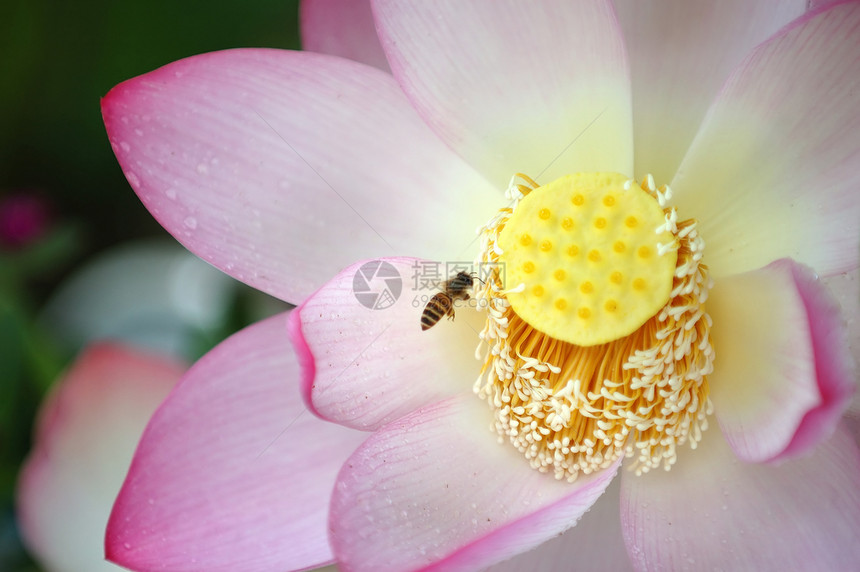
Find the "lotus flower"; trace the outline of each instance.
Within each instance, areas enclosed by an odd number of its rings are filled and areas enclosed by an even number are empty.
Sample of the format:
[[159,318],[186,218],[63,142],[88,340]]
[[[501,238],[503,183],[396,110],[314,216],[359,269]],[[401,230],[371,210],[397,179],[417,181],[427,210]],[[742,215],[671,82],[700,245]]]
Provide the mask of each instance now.
[[113,502],[126,474],[136,444],[149,418],[185,370],[184,366],[159,356],[111,343],[100,343],[87,348],[58,383],[41,407],[35,433],[35,445],[20,474],[17,494],[18,514],[22,535],[28,547],[46,569],[54,572],[71,571],[119,570],[117,566],[104,561],[103,537]]
[[[860,71],[860,2],[806,9],[806,2],[549,2],[518,3],[374,1],[373,20],[392,73],[325,54],[239,49],[188,58],[117,86],[102,101],[110,142],[131,185],[156,218],[190,250],[240,280],[300,306],[290,313],[287,327],[298,357],[287,350],[281,315],[236,334],[195,365],[150,423],[113,511],[106,538],[109,558],[136,570],[299,570],[335,561],[342,570],[482,569],[847,568],[858,561],[860,455],[849,433],[837,424],[855,386],[839,311],[811,269],[826,277],[854,271],[858,266],[860,124],[852,97]],[[472,286],[481,310],[456,309],[456,318],[421,331],[422,311],[437,290],[417,290],[434,262],[484,264],[492,270]],[[326,4],[305,5],[306,38],[354,20],[316,18]]]

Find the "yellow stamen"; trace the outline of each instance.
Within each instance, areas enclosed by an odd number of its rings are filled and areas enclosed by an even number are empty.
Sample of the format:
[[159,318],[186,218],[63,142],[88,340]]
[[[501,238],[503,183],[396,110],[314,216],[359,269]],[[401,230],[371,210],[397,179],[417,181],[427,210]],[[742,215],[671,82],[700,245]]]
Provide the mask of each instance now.
[[[495,409],[496,430],[524,453],[534,467],[566,480],[607,467],[622,455],[635,457],[636,473],[674,464],[677,446],[686,442],[696,446],[711,410],[707,381],[715,356],[709,340],[710,319],[703,309],[710,283],[706,267],[700,263],[704,246],[693,220],[678,222],[675,209],[664,207],[670,193],[668,187],[655,188],[649,176],[638,188],[618,174],[595,173],[568,176],[542,187],[525,177],[508,190],[515,204],[492,219],[483,230],[480,264],[506,265],[508,284],[520,286],[506,290],[499,274],[487,281],[476,293],[489,318],[480,338],[487,344],[485,362],[474,390]],[[520,237],[528,233],[534,241],[524,246]]]

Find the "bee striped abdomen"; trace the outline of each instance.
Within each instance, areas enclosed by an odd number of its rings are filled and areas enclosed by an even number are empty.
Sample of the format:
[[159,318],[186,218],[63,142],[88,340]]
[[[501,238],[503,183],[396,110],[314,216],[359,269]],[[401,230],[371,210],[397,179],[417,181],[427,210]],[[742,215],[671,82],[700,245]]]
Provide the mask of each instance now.
[[435,325],[442,317],[446,315],[453,319],[455,314],[454,309],[454,300],[466,301],[470,297],[468,289],[472,287],[474,275],[462,270],[443,284],[442,291],[434,295],[426,305],[422,314],[421,323],[422,331],[425,331]]
[[444,316],[449,315],[453,315],[453,301],[447,293],[443,292],[439,292],[432,297],[426,305],[423,311],[421,319],[421,326],[423,332],[435,325]]

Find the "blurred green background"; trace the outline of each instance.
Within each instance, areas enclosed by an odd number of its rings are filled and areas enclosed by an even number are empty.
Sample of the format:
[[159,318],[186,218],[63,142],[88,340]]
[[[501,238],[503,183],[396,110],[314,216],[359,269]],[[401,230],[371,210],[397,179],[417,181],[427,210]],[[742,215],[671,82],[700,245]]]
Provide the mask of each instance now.
[[101,120],[99,101],[114,85],[178,59],[203,52],[236,47],[258,47],[298,48],[297,0],[260,0],[248,3],[219,0],[82,1],[84,2],[4,0],[0,9],[0,186],[3,190],[35,188],[51,198],[60,214],[87,222],[87,247],[99,248],[126,238],[159,232],[158,227],[130,191],[110,149]]
[[[267,47],[299,49],[298,0],[259,0],[250,3],[220,0],[47,1],[5,0],[0,4],[0,200],[21,193],[39,198],[51,220],[45,232],[27,245],[0,247],[0,518],[0,571],[39,570],[22,548],[13,521],[13,497],[16,473],[29,448],[34,413],[42,396],[73,356],[37,319],[42,307],[69,274],[110,247],[146,237],[167,237],[166,232],[153,220],[130,189],[112,153],[101,120],[99,101],[114,85],[178,59],[203,52],[239,47]],[[246,310],[241,290],[232,303],[229,318],[218,330],[202,333],[191,360],[252,319]]]

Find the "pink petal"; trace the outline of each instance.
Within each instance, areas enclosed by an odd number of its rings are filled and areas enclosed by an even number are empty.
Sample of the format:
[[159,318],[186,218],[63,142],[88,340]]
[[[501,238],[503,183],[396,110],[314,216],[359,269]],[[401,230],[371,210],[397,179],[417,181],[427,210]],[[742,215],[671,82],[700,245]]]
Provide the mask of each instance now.
[[[421,406],[463,392],[471,393],[472,385],[479,375],[481,364],[474,356],[485,316],[466,307],[456,311],[456,321],[443,320],[429,330],[422,331],[420,325],[422,311],[428,300],[439,290],[439,286],[423,284],[434,268],[438,269],[442,280],[447,279],[446,265],[409,258],[359,262],[345,269],[292,313],[289,326],[290,335],[302,366],[302,391],[309,408],[321,417],[358,429],[373,430]],[[381,262],[392,265],[397,274],[391,280],[400,283],[401,290],[394,305],[380,309],[367,308],[356,298],[355,280],[362,281],[360,271],[369,262],[367,269],[376,270]],[[385,278],[376,277],[369,285],[371,292],[379,292],[385,285]]]
[[586,513],[574,528],[569,529],[561,535],[544,543],[532,551],[524,553],[502,563],[489,567],[486,572],[521,572],[526,570],[543,571],[547,572],[572,568],[577,572],[624,572],[633,570],[622,536],[619,512],[620,492],[620,479],[614,479],[604,494]]
[[860,224],[860,169],[860,115],[857,111],[857,81],[860,76],[860,3],[850,1],[800,19],[772,39],[756,48],[729,80],[707,116],[672,185],[680,215],[699,219],[699,230],[707,242],[706,259],[715,277],[761,267],[778,258],[789,257],[812,266],[824,276],[858,267],[857,248]]
[[855,270],[851,272],[826,278],[821,281],[832,294],[841,309],[841,315],[847,329],[849,350],[856,364],[860,364],[860,271]]
[[476,570],[528,550],[573,526],[603,492],[614,475],[615,467],[570,484],[555,480],[552,476],[532,470],[524,457],[508,444],[499,444],[492,428],[492,414],[476,397],[467,395],[429,406],[384,427],[367,440],[345,464],[334,491],[330,520],[332,545],[342,570]]
[[629,552],[638,570],[853,570],[860,559],[860,453],[844,430],[840,430],[810,456],[791,460],[779,465],[746,464],[735,459],[718,432],[711,430],[695,451],[684,448],[671,472],[654,471],[638,478],[631,473],[623,473],[621,504],[622,525]]
[[[860,272],[856,270],[852,272],[827,278],[822,281],[835,298],[841,309],[841,315],[846,324],[848,335],[848,344],[855,368],[855,373],[859,371],[856,366],[860,365],[860,283],[858,279]],[[855,391],[853,399],[846,413],[845,424],[853,435],[856,441],[860,446],[860,392]],[[855,387],[858,380],[855,374]]]
[[190,250],[240,280],[280,298],[296,302],[306,297],[337,271],[356,259],[383,254],[407,253],[441,259],[459,252],[474,238],[474,229],[497,207],[502,198],[440,142],[420,121],[390,75],[357,63],[318,54],[258,49],[245,49],[206,54],[179,61],[114,87],[101,104],[110,141],[129,182],[155,217]]
[[370,4],[370,0],[302,0],[300,7],[300,22],[303,49],[311,51],[339,56],[367,64],[389,72],[389,67],[377,36]]
[[727,440],[740,458],[751,462],[770,461],[804,453],[831,434],[849,402],[854,389],[854,374],[848,354],[839,310],[815,276],[808,269],[784,258],[760,270],[719,280],[713,289],[707,306],[713,320],[713,340],[717,355],[714,372],[710,378],[712,399],[719,421]]
[[117,570],[104,561],[104,533],[111,507],[128,469],[136,444],[150,416],[184,371],[184,367],[161,357],[110,344],[98,344],[86,350],[54,388],[42,406],[37,421],[34,447],[20,474],[17,495],[18,520],[25,543],[44,567],[55,572],[70,571]]
[[299,372],[285,338],[285,315],[279,315],[250,327],[228,339],[196,363],[152,419],[145,432],[111,516],[106,540],[108,558],[122,566],[145,570],[296,570],[332,562],[326,523],[330,493],[339,467],[365,435],[321,422],[303,408],[295,383]]
[[846,415],[844,422],[846,429],[853,438],[855,443],[860,447],[860,414],[857,413],[856,409],[851,409]]
[[632,132],[628,69],[621,35],[610,2],[561,2],[546,0],[518,3],[404,0],[379,0],[373,2],[379,37],[395,76],[418,111],[443,140],[497,185],[506,185],[513,173],[520,171],[546,183],[569,172],[586,171],[632,172]]
[[729,74],[754,47],[792,20],[802,15],[806,8],[806,0],[735,0],[715,2],[693,2],[686,0],[614,0],[630,60],[633,100],[635,167],[634,172],[639,179],[649,173],[659,181],[667,183],[671,181],[710,103]]

